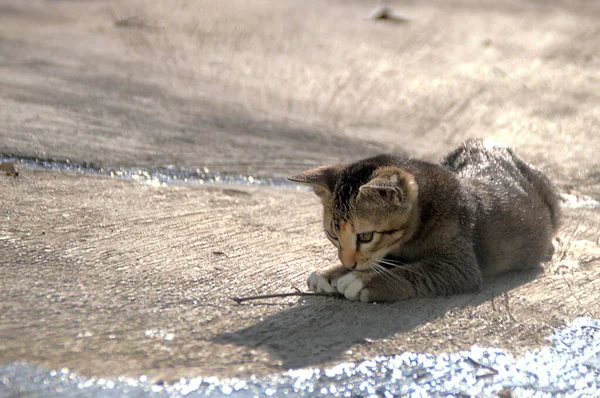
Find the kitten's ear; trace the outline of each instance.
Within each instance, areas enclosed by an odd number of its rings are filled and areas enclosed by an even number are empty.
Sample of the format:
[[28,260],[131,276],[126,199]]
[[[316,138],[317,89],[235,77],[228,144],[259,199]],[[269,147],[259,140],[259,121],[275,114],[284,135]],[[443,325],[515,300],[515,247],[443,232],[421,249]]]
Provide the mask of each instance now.
[[327,198],[331,195],[340,172],[343,166],[339,165],[330,165],[328,166],[322,166],[308,170],[298,175],[288,177],[288,180],[302,184],[310,185],[318,196],[323,199]]
[[386,167],[377,170],[371,180],[359,188],[358,201],[368,201],[368,203],[380,206],[383,205],[391,205],[395,207],[404,207],[408,206],[408,201],[415,201],[418,191],[417,185],[412,174],[406,172],[396,167]]

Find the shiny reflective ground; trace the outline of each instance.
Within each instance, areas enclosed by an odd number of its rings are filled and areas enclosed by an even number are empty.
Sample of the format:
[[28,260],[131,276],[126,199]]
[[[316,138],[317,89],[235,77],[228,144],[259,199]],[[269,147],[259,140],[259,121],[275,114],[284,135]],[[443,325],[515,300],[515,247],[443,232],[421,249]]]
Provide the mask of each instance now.
[[[232,174],[213,172],[207,167],[192,169],[188,169],[174,166],[145,168],[139,167],[119,167],[103,166],[92,163],[63,160],[18,157],[0,154],[0,163],[14,163],[19,167],[25,167],[31,170],[62,172],[94,176],[101,176],[135,181],[145,184],[156,186],[163,186],[173,184],[234,184],[264,186],[272,186],[292,188],[302,188],[282,177],[264,177],[252,175]],[[579,194],[561,193],[562,206],[572,209],[582,208],[589,209],[595,209],[600,208],[600,198]]]
[[144,375],[136,379],[124,377],[113,379],[82,377],[66,368],[50,370],[30,364],[18,363],[0,367],[0,396],[42,396],[59,395],[72,397],[82,395],[100,397],[122,396],[127,397],[149,396],[153,397],[174,396],[223,396],[242,397],[265,396],[317,396],[338,397],[371,396],[376,397],[409,396],[512,396],[516,397],[569,396],[597,396],[600,392],[600,321],[584,317],[576,319],[564,328],[549,336],[550,346],[518,356],[497,349],[476,347],[453,354],[429,355],[408,352],[393,356],[382,356],[356,363],[348,362],[323,370],[317,368],[292,370],[271,376],[228,379],[200,376],[170,384],[151,384]]
[[212,172],[208,167],[189,169],[173,166],[141,168],[137,167],[119,167],[103,166],[92,163],[67,160],[62,160],[18,157],[0,154],[0,163],[14,163],[19,167],[25,167],[31,170],[42,171],[50,171],[109,177],[136,181],[147,184],[157,186],[171,184],[203,184],[207,183],[220,184],[262,185],[296,187],[284,177],[264,177],[249,175]]

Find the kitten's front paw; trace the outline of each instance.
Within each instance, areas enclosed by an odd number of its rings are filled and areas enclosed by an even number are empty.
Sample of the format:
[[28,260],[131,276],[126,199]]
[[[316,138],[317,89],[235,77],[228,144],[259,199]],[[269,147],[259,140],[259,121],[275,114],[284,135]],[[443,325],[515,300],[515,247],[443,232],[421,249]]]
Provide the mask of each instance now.
[[[355,300],[368,301],[368,290],[364,289],[364,284],[362,280],[356,277],[354,273],[349,273],[337,279],[336,283],[336,287],[339,293],[343,294],[348,300],[355,301]],[[365,292],[365,299],[363,299],[363,292]]]
[[360,301],[363,302],[369,302],[373,301],[372,299],[371,301],[369,289],[362,289],[360,293]]
[[320,275],[315,272],[312,272],[309,277],[307,281],[308,289],[314,292],[335,292],[335,288],[331,285],[327,279]]

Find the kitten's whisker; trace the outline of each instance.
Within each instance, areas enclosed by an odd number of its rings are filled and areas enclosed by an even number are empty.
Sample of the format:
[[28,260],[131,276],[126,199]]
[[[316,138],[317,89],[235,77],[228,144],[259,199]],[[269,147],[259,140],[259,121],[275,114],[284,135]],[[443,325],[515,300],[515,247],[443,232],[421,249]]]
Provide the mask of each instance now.
[[380,261],[382,260],[392,264],[399,265],[410,265],[410,263],[408,263],[393,259],[394,258],[385,257],[383,258],[381,258]]
[[418,271],[414,269],[407,267],[403,266],[409,264],[403,263],[401,264],[395,263],[385,259],[381,259],[377,262],[383,264],[384,264],[389,266],[407,271],[407,272],[411,272],[418,273]]
[[388,272],[385,272],[383,276],[384,283],[388,285],[391,289],[391,290],[396,292],[401,295],[405,293],[406,291],[406,281],[403,281],[391,276]]
[[384,267],[380,264],[377,263],[373,266],[379,270],[379,274],[386,282],[390,283],[391,287],[398,291],[400,293],[405,293],[406,288],[410,289],[411,284],[399,275]]
[[384,283],[389,285],[391,287],[392,291],[397,291],[398,293],[402,293],[403,291],[401,284],[393,278],[390,278],[385,271],[388,271],[384,268],[380,266],[382,265],[376,264],[372,264],[372,268],[376,274],[380,277]]
[[392,270],[388,269],[389,268],[382,267],[382,268],[389,276],[394,278],[400,281],[405,284],[407,284],[408,283],[405,278],[404,278],[400,275]]
[[386,265],[390,266],[390,267],[402,269],[407,271],[411,271],[412,270],[407,267],[404,267],[403,265],[391,263],[384,260],[379,260],[378,262],[381,266],[382,264]]
[[383,278],[385,277],[382,275],[380,269],[379,271],[376,264],[373,264],[371,267],[374,272],[379,276]]
[[373,269],[377,274],[379,276],[386,282],[390,279],[384,271],[386,271],[384,267],[377,263],[374,263],[372,266]]
[[380,268],[383,273],[390,279],[397,281],[405,286],[410,284],[407,281],[399,275],[388,269],[379,265]]
[[408,265],[408,263],[395,259],[392,257],[383,257],[382,259],[387,261],[390,262],[398,264]]

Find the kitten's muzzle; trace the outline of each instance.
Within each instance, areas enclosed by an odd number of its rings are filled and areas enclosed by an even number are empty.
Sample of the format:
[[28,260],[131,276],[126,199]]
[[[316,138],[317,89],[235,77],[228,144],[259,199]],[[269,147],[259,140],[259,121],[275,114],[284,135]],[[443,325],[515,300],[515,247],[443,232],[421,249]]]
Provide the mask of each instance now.
[[344,267],[351,270],[356,268],[357,264],[356,253],[355,251],[341,251],[339,254],[339,258],[342,263]]

